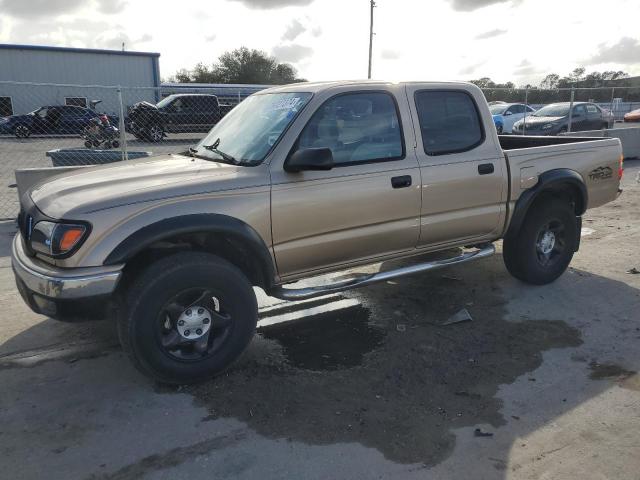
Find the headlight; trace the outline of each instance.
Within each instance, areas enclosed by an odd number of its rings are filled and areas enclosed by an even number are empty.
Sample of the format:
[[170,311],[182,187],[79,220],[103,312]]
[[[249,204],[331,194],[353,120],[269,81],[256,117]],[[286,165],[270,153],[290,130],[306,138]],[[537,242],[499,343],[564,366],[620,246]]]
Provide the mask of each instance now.
[[9,122],[10,119],[7,117],[0,117],[0,124],[4,124]]
[[541,127],[545,130],[553,128],[556,125],[552,123],[547,123],[549,124],[545,124]]
[[88,230],[87,225],[68,223],[57,223],[46,221],[40,221],[34,227],[30,237],[30,242],[32,249],[36,251],[52,257],[59,257],[67,255],[73,252],[82,242],[86,237]]

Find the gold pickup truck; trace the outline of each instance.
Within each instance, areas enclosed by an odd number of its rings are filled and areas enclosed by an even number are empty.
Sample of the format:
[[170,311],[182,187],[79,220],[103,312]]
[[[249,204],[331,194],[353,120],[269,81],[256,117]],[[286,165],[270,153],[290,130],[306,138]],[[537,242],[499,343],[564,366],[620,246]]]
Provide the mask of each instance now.
[[[13,242],[12,261],[18,287],[27,304],[36,312],[63,320],[104,315],[116,317],[122,346],[141,371],[163,382],[186,383],[217,375],[241,354],[255,333],[258,304],[252,287],[261,287],[268,295],[290,300],[303,299],[487,257],[495,252],[492,242],[503,238],[503,258],[510,273],[527,284],[550,283],[565,271],[580,243],[581,214],[617,198],[622,174],[622,152],[619,140],[563,137],[497,136],[483,92],[471,84],[434,82],[406,83],[356,82],[299,83],[266,90],[247,98],[220,121],[198,145],[184,153],[83,169],[40,183],[21,197],[20,230]],[[452,248],[464,247],[457,256],[327,284],[291,287],[292,282],[358,266]]]

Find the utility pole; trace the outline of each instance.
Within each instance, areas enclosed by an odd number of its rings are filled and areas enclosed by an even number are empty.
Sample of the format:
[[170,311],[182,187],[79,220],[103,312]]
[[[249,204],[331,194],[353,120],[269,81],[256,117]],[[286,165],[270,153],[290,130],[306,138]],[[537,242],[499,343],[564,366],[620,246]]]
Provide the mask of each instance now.
[[376,5],[374,0],[370,0],[370,22],[369,45],[369,51],[368,74],[368,79],[371,79],[372,69],[372,52],[373,34],[374,36],[373,30],[374,12],[374,8]]

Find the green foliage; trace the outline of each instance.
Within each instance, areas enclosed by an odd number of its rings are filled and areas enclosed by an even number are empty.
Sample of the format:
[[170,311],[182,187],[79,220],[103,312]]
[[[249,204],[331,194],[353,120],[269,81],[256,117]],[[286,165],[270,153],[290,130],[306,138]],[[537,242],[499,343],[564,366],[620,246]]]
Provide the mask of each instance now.
[[276,85],[299,82],[305,80],[297,78],[297,73],[294,67],[285,63],[279,63],[275,58],[270,56],[263,51],[243,47],[227,52],[220,56],[216,62],[209,66],[199,62],[192,70],[181,69],[169,80],[184,83],[211,83],[234,84],[261,84]]

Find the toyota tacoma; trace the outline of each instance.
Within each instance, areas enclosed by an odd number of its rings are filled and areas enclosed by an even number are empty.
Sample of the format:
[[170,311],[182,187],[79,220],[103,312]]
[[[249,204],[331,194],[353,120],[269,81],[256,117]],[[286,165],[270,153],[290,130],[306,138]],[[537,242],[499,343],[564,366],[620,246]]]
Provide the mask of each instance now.
[[[209,378],[223,371],[245,350],[255,332],[259,312],[253,286],[286,301],[304,299],[488,257],[496,251],[492,242],[502,239],[505,267],[515,278],[535,286],[552,282],[565,272],[580,242],[581,219],[584,212],[618,198],[623,170],[621,145],[618,139],[518,136],[497,136],[482,90],[467,83],[330,82],[298,84],[268,89],[250,96],[229,113],[198,144],[187,152],[77,170],[56,176],[33,187],[22,196],[19,230],[12,244],[12,263],[19,291],[33,311],[62,320],[108,315],[116,318],[121,344],[139,370],[163,382],[186,383]],[[417,260],[401,268],[335,281],[314,282],[312,277],[393,259],[416,257],[426,252],[448,250],[458,246],[459,254],[432,261]],[[302,286],[291,284],[305,278]]]

